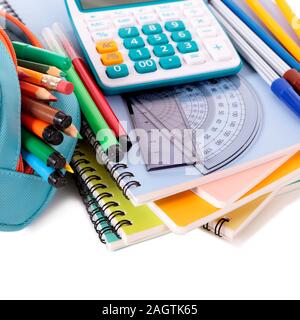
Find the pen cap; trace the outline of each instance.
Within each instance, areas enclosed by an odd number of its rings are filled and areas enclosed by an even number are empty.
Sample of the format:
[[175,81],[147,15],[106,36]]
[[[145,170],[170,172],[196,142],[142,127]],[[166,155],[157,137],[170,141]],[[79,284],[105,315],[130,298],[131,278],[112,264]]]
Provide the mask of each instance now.
[[290,69],[284,74],[284,78],[290,83],[298,94],[300,94],[300,73],[295,69]]
[[281,78],[279,78],[272,83],[271,88],[278,98],[284,102],[299,118],[300,116],[300,97],[290,84],[285,79]]

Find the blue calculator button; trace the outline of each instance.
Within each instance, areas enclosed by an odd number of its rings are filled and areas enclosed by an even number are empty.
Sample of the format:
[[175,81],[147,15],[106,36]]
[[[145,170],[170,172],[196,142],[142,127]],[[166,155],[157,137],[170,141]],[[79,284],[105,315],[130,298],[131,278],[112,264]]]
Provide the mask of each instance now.
[[194,41],[189,41],[191,42],[184,42],[178,43],[177,48],[179,52],[184,54],[189,53],[198,52],[199,50],[198,44]]
[[143,33],[147,35],[159,34],[163,32],[162,28],[160,24],[146,24],[148,25],[144,25],[142,28]]
[[154,54],[158,57],[164,57],[171,56],[175,54],[175,51],[172,45],[170,44],[165,44],[167,45],[155,46],[154,49]]
[[132,38],[129,38],[124,40],[124,44],[125,48],[130,50],[131,49],[136,49],[141,48],[145,46],[144,40],[140,37],[136,37]]
[[140,35],[139,31],[137,27],[126,27],[128,28],[123,28],[119,29],[119,31],[118,33],[120,37],[124,39],[129,38],[136,37]]
[[139,49],[134,49],[129,51],[129,55],[130,59],[134,61],[145,60],[150,59],[151,55],[149,50],[146,48],[141,48]]
[[163,45],[168,43],[169,42],[168,38],[165,34],[161,33],[161,34],[150,35],[148,38],[148,43],[153,46],[159,45]]
[[165,27],[167,31],[172,32],[181,31],[185,30],[185,26],[183,22],[179,20],[177,21],[170,21],[165,24]]
[[179,42],[190,41],[192,40],[192,36],[190,32],[187,30],[183,30],[185,31],[173,32],[171,36],[173,41],[175,42]]
[[160,66],[164,69],[167,70],[180,68],[182,65],[180,58],[177,56],[171,56],[173,57],[169,57],[161,58],[159,64],[160,62]]
[[157,66],[154,60],[153,59],[150,59],[141,61],[135,63],[135,68],[138,73],[142,74],[149,73],[157,71]]
[[116,65],[107,67],[106,72],[108,77],[112,79],[115,79],[127,77],[129,75],[129,71],[127,65],[125,64],[119,64],[121,65]]

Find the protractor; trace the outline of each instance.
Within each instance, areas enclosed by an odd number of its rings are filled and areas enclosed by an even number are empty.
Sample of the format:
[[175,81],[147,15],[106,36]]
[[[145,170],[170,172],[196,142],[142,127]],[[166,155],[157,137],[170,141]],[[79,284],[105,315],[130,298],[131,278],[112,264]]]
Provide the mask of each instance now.
[[152,119],[158,129],[167,128],[168,130],[181,129],[191,129],[201,135],[201,139],[196,139],[197,145],[197,151],[202,154],[197,158],[201,159],[201,163],[196,166],[203,174],[207,174],[216,170],[226,165],[241,155],[250,147],[258,133],[261,125],[262,117],[262,110],[260,102],[255,92],[248,82],[237,76],[233,77],[225,78],[179,86],[174,88],[136,94],[133,99],[136,99],[136,104],[142,106],[144,115]]

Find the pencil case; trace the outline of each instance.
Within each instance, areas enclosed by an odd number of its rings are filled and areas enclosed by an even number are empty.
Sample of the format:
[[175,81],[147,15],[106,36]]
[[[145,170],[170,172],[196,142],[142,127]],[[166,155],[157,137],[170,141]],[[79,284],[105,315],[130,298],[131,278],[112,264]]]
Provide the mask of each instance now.
[[[20,157],[21,151],[21,98],[19,82],[14,62],[5,42],[0,40],[0,231],[15,231],[20,230],[28,225],[42,213],[54,197],[56,190],[45,182],[38,175],[30,175],[22,173],[16,171]],[[58,107],[72,116],[74,125],[80,128],[80,109],[75,95],[66,96],[62,95],[56,95],[59,99]],[[65,142],[56,149],[64,155],[68,161],[70,161],[77,143],[76,139],[65,137]]]

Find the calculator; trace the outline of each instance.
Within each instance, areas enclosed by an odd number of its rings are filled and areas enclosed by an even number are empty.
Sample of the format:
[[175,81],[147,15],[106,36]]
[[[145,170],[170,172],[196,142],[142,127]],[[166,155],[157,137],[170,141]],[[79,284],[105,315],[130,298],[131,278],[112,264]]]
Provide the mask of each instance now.
[[110,95],[190,82],[204,80],[232,75],[240,71],[242,64],[240,57],[226,34],[203,0],[171,0],[167,1],[141,0],[65,0],[68,12],[86,58],[100,86],[106,94]]

